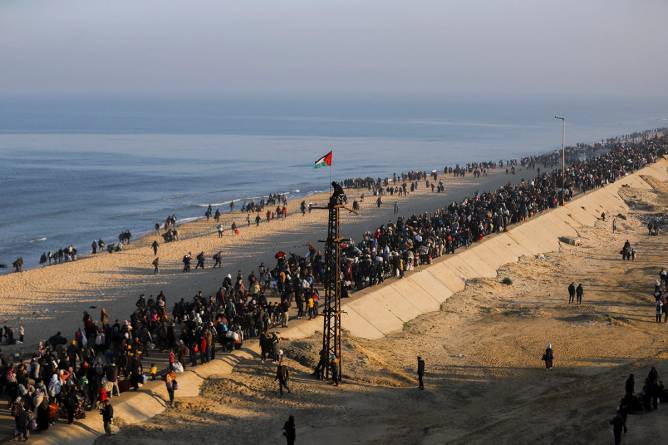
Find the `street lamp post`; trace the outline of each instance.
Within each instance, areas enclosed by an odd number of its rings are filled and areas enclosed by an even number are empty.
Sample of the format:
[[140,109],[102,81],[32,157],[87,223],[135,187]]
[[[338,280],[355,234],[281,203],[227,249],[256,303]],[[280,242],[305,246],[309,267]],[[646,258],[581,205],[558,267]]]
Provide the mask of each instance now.
[[565,124],[566,118],[562,116],[555,115],[554,118],[562,121],[562,126],[561,155],[561,180],[560,203],[563,207],[564,204],[565,172],[565,146],[566,128]]

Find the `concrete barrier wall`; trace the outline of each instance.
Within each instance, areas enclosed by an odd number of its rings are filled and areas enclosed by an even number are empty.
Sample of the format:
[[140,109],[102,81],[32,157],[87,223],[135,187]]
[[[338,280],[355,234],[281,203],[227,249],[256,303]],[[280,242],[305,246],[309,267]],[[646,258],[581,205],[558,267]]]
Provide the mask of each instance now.
[[[500,266],[517,261],[522,255],[535,255],[559,249],[559,236],[577,237],[580,228],[593,225],[603,212],[611,217],[619,213],[628,212],[628,208],[618,194],[620,187],[627,184],[632,187],[647,190],[652,188],[642,179],[643,175],[652,176],[662,181],[668,180],[668,161],[662,160],[620,180],[576,199],[561,207],[540,215],[501,234],[495,235],[466,249],[440,259],[433,264],[411,273],[404,279],[391,281],[382,286],[362,291],[343,304],[342,327],[355,336],[371,339],[377,339],[389,333],[400,331],[405,323],[422,314],[436,310],[453,294],[464,289],[466,280],[482,277],[495,277]],[[313,329],[322,330],[318,324],[310,323],[307,329],[301,326],[284,330],[283,335],[289,338],[301,338],[312,334]]]

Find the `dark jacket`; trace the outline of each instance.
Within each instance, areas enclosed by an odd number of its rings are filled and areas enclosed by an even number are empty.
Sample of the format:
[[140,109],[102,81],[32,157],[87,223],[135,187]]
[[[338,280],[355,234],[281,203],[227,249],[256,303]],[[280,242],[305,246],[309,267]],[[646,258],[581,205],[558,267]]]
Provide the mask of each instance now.
[[632,395],[634,394],[635,387],[635,383],[634,376],[630,375],[626,381],[625,388],[626,393]]
[[418,362],[418,367],[417,372],[419,376],[423,376],[425,371],[425,363],[423,359],[419,359]]
[[283,433],[289,443],[294,443],[294,442],[296,438],[296,431],[294,421],[291,422],[292,418],[286,422],[285,423],[283,429]]
[[278,380],[282,382],[287,382],[289,379],[289,373],[288,369],[286,365],[278,365],[275,380]]

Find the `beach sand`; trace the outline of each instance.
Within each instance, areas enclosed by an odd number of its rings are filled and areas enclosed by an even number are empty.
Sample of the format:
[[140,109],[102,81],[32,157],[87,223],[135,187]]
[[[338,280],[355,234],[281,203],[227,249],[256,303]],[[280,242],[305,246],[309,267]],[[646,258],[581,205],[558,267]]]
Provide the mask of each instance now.
[[[106,309],[112,320],[129,318],[139,294],[156,295],[162,290],[167,295],[169,307],[181,298],[189,299],[200,290],[205,294],[214,294],[227,273],[234,275],[240,270],[247,274],[262,262],[273,268],[275,252],[279,250],[305,254],[309,242],[320,248],[326,232],[327,211],[314,210],[303,217],[298,209],[302,198],[289,201],[289,215],[287,219],[277,219],[256,227],[254,222],[247,228],[245,213],[223,213],[222,222],[226,230],[223,239],[217,237],[215,220],[199,220],[179,226],[181,241],[165,243],[154,233],[133,242],[127,250],[112,254],[104,253],[70,262],[0,276],[0,323],[16,327],[22,319],[26,328],[26,344],[4,347],[5,351],[32,351],[37,343],[59,331],[69,338],[81,324],[83,310],[88,310],[97,318],[102,307]],[[401,215],[434,209],[471,195],[474,191],[495,189],[507,182],[532,177],[536,172],[524,170],[515,175],[507,175],[500,169],[483,178],[443,176],[446,193],[434,193],[426,190],[422,181],[418,191],[404,198],[386,196],[382,207],[377,210],[374,197],[365,190],[348,190],[350,203],[362,193],[366,195],[359,216],[343,212],[342,229],[344,235],[359,240],[362,233],[394,219],[393,202],[398,201]],[[201,251],[205,252],[209,269],[183,273],[181,259],[189,251],[195,256]],[[154,258],[150,244],[158,238],[161,273],[154,276],[151,263]],[[224,252],[223,269],[212,270],[211,255],[220,250]],[[328,192],[306,197],[308,203],[327,205]],[[240,228],[240,234],[236,237],[229,228],[233,220]],[[87,246],[79,246],[81,252],[89,251]]]
[[[116,437],[97,439],[99,444],[147,444],[188,442],[282,444],[281,427],[291,413],[296,417],[298,443],[344,444],[543,443],[597,444],[613,442],[609,423],[624,392],[624,382],[630,371],[636,374],[636,391],[640,391],[650,366],[657,365],[661,379],[668,371],[667,324],[654,323],[653,285],[664,262],[668,241],[665,226],[660,236],[648,237],[643,218],[668,211],[668,185],[649,179],[656,192],[623,188],[619,194],[636,209],[617,220],[618,233],[612,235],[610,218],[580,232],[581,246],[563,246],[559,252],[529,257],[501,268],[496,278],[471,280],[463,291],[450,298],[439,312],[427,314],[407,323],[403,331],[375,341],[347,338],[344,342],[345,382],[339,389],[309,376],[321,344],[318,336],[284,345],[292,375],[291,394],[278,396],[274,365],[251,359],[238,366],[230,377],[208,379],[198,397],[178,400],[176,407],[144,424],[126,428]],[[627,443],[657,443],[666,431],[666,412],[662,408],[657,412],[629,417]],[[572,281],[583,284],[585,293],[583,305],[568,304],[567,285]],[[426,359],[426,391],[416,390],[415,366],[418,353]],[[639,253],[635,262],[623,262],[617,252],[628,238]],[[553,343],[556,367],[548,372],[540,359],[547,343]],[[505,277],[512,279],[511,286],[501,283]]]

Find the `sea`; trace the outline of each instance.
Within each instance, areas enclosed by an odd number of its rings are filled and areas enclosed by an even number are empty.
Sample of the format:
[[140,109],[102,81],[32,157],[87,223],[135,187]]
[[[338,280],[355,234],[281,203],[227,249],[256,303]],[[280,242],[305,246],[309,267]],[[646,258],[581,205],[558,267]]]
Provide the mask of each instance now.
[[[517,97],[305,97],[275,96],[170,98],[97,96],[32,96],[0,97],[0,263],[8,266],[0,271],[7,272],[15,258],[22,256],[29,268],[37,265],[41,253],[74,244],[81,253],[87,253],[93,240],[115,241],[119,232],[129,229],[137,237],[173,213],[180,222],[201,217],[209,204],[226,212],[232,199],[240,203],[274,193],[297,197],[328,189],[330,174],[336,179],[352,177],[386,177],[410,169],[431,170],[473,161],[512,159],[556,149],[561,144],[561,123],[553,118],[556,113],[567,116],[567,144],[596,141],[637,131],[668,126],[668,99],[545,96]],[[314,161],[333,149],[333,168],[313,169]]]

